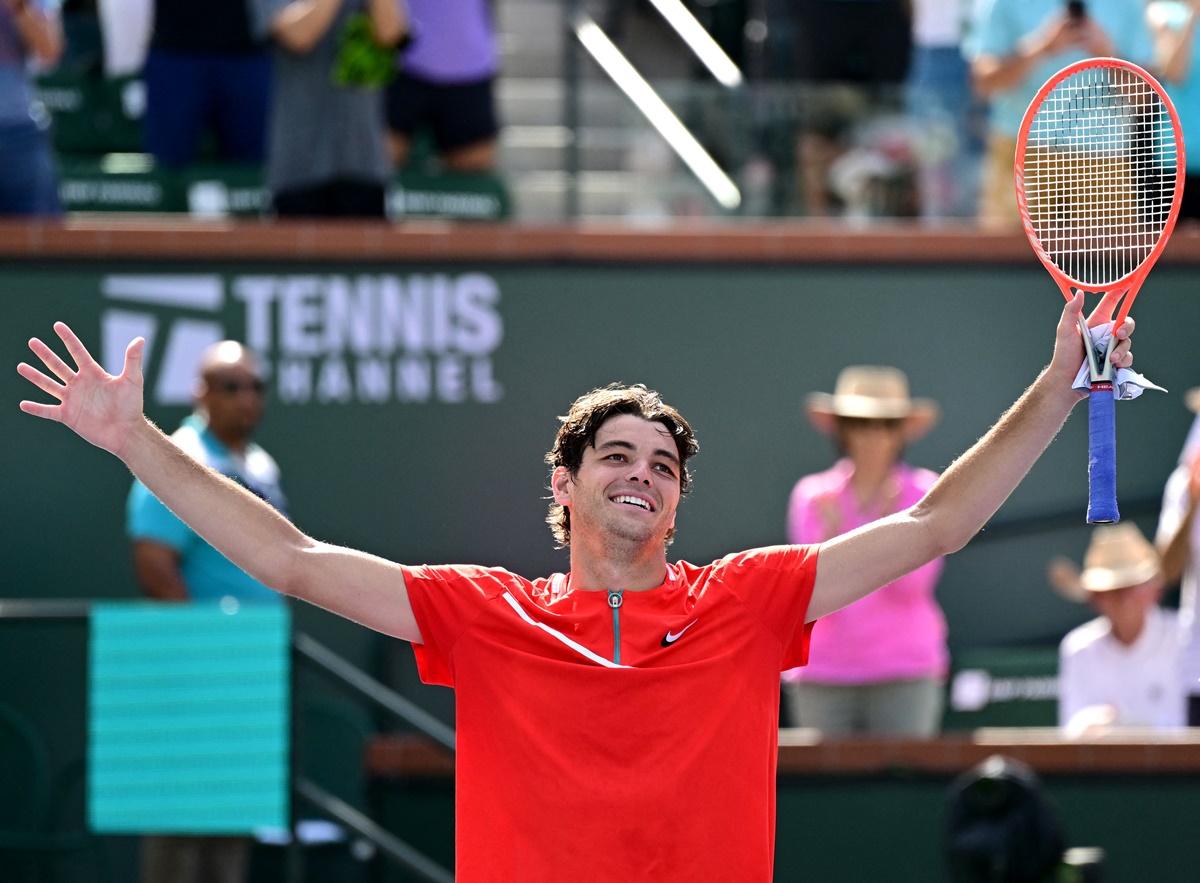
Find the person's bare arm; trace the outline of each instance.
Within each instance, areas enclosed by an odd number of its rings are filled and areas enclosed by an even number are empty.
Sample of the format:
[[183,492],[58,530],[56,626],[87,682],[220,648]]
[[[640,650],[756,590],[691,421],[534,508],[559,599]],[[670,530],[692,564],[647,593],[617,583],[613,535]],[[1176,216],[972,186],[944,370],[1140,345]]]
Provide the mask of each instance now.
[[[1083,349],[1077,325],[1084,301],[1081,294],[1065,306],[1057,328],[1054,355],[1049,366],[981,440],[953,463],[920,502],[911,508],[824,543],[820,548],[815,584],[808,614],[809,621],[833,612],[935,558],[961,549],[1005,501],[1059,430],[1082,395],[1071,388],[1071,382],[1082,361]],[[1126,368],[1132,361],[1128,338],[1133,329],[1132,319],[1116,332],[1120,342],[1112,354],[1113,363]],[[1089,320],[1094,324],[1110,320],[1116,299],[1108,296]]]
[[30,0],[0,0],[9,7],[15,24],[22,41],[32,56],[44,66],[51,67],[59,62],[64,48],[63,31],[57,14],[48,14]]
[[275,15],[270,27],[271,34],[280,44],[290,51],[301,54],[311,51],[327,32],[331,26],[344,0],[294,0]]
[[1020,40],[1012,53],[1005,56],[982,54],[971,63],[972,85],[979,96],[988,97],[1015,88],[1023,82],[1034,68],[1049,58],[1072,47],[1082,47],[1095,56],[1113,55],[1113,44],[1102,28],[1093,19],[1073,20],[1062,10],[1054,14],[1038,29]]
[[185,454],[142,414],[142,358],[145,342],[140,337],[127,347],[123,372],[115,377],[104,371],[66,324],[56,322],[55,329],[78,367],[73,369],[42,341],[33,338],[28,344],[56,379],[23,362],[17,371],[39,389],[60,401],[57,406],[22,400],[21,411],[65,424],[87,441],[116,455],[165,505],[209,543],[253,577],[273,589],[309,601],[383,633],[414,642],[422,641],[407,595],[402,569],[395,563],[367,554],[322,543],[304,534],[263,500]]
[[132,554],[135,579],[144,594],[153,599],[163,601],[185,601],[189,599],[189,593],[180,573],[180,564],[181,556],[177,550],[166,544],[151,540],[134,540],[132,547]]
[[1189,4],[1189,16],[1181,28],[1168,27],[1164,22],[1151,22],[1150,26],[1154,37],[1154,52],[1156,72],[1164,79],[1177,84],[1185,81],[1191,68],[1192,58],[1192,46],[1195,34],[1196,16],[1195,4]]
[[368,13],[371,21],[373,37],[376,43],[384,47],[397,46],[408,29],[407,15],[398,0],[368,0]]

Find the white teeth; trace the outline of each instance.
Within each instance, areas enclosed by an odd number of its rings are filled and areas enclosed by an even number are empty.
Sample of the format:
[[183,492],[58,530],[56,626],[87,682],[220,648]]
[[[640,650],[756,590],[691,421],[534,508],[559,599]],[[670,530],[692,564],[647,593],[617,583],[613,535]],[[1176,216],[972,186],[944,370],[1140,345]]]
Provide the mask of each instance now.
[[648,511],[651,511],[651,507],[645,500],[631,496],[623,495],[612,498],[615,503],[624,503],[638,506]]

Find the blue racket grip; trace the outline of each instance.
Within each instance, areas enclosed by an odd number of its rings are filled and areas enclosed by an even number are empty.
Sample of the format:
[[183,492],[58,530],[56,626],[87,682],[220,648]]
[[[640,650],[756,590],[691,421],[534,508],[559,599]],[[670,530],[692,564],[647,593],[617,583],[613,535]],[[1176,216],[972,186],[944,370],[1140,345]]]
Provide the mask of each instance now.
[[1089,499],[1087,513],[1087,523],[1114,523],[1120,520],[1116,497],[1115,426],[1115,394],[1111,383],[1092,384],[1089,396]]

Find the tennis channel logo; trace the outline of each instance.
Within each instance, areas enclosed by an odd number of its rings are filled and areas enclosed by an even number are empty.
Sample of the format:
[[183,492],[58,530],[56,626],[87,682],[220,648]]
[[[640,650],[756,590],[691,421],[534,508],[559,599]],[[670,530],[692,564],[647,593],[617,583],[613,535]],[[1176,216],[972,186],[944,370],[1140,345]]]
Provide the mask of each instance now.
[[[504,392],[493,371],[493,358],[503,341],[504,325],[499,309],[500,291],[495,279],[484,273],[444,274],[402,274],[244,274],[227,278],[214,274],[115,274],[103,276],[100,289],[106,304],[101,316],[102,362],[111,373],[120,371],[127,342],[140,335],[147,340],[146,387],[152,400],[159,405],[187,405],[192,401],[200,355],[207,346],[231,336],[242,340],[262,358],[264,369],[279,401],[288,405],[468,403],[492,404],[502,400]],[[244,321],[233,321],[230,313],[240,308]]]

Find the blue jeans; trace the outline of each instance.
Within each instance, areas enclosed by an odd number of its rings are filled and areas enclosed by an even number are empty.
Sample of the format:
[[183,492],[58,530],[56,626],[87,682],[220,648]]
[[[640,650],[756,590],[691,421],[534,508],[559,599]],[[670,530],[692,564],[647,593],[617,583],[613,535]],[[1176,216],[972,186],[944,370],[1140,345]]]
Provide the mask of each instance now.
[[55,216],[61,214],[58,192],[58,175],[47,131],[31,120],[14,123],[0,123],[0,215]]

